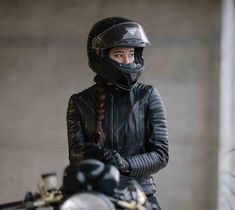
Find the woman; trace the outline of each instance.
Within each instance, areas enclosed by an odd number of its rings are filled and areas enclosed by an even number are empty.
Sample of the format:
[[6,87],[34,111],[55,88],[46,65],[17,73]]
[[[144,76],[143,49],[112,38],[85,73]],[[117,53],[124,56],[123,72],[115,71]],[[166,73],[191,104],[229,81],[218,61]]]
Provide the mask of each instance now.
[[77,94],[72,95],[69,101],[67,113],[68,138],[69,148],[69,158],[71,163],[78,162],[85,159],[97,159],[105,163],[115,165],[123,176],[135,179],[141,185],[149,200],[159,205],[154,195],[156,188],[151,175],[158,172],[162,168],[166,166],[168,161],[168,137],[167,124],[164,106],[158,92],[153,86],[142,84],[137,82],[144,68],[144,61],[142,55],[143,49],[151,44],[150,43],[141,25],[137,23],[127,19],[119,17],[110,17],[97,22],[92,28],[88,37],[87,47],[89,66],[96,74],[94,79],[95,85]]

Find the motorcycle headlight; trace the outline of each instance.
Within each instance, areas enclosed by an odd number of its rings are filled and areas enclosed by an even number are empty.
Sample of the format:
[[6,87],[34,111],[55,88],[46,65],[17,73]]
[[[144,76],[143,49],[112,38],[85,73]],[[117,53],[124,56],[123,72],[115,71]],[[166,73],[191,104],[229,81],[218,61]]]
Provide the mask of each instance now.
[[115,208],[112,202],[105,196],[99,193],[89,192],[83,192],[74,195],[69,198],[62,204],[61,209],[62,210],[115,210]]

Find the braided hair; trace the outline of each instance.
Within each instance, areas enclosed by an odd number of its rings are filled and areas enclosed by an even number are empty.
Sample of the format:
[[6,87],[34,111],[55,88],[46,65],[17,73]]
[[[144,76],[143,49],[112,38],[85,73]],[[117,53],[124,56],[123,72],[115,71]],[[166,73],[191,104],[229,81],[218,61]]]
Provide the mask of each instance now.
[[105,136],[102,126],[103,121],[105,116],[105,105],[106,93],[107,85],[99,75],[96,75],[94,78],[94,82],[96,83],[95,87],[96,93],[96,131],[98,138],[98,142],[103,145],[104,144],[106,139]]

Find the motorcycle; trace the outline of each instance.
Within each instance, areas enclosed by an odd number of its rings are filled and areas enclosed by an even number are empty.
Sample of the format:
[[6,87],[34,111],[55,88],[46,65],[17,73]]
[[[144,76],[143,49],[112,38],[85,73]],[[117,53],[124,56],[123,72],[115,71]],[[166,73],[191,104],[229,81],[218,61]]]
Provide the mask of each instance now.
[[63,182],[60,188],[57,187],[57,177],[55,173],[42,174],[42,181],[38,186],[38,193],[26,192],[24,200],[12,202],[10,203],[0,204],[0,209],[5,210],[9,209],[22,210],[156,210],[155,205],[149,202],[148,201],[145,194],[135,180],[129,177],[121,176],[117,168],[111,165],[106,165],[97,160],[90,159],[88,160],[84,160],[77,164],[72,164],[67,166],[64,171],[63,178]]

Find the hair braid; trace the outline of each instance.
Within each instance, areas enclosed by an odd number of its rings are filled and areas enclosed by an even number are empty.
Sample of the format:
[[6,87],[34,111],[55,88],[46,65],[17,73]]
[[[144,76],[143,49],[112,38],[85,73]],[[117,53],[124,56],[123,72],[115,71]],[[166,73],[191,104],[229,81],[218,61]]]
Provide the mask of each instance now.
[[98,136],[98,142],[103,145],[105,142],[105,135],[103,130],[102,125],[105,115],[105,108],[106,90],[106,86],[102,79],[97,75],[96,75],[94,79],[94,81],[96,84],[96,120],[97,118],[96,125],[96,132]]

